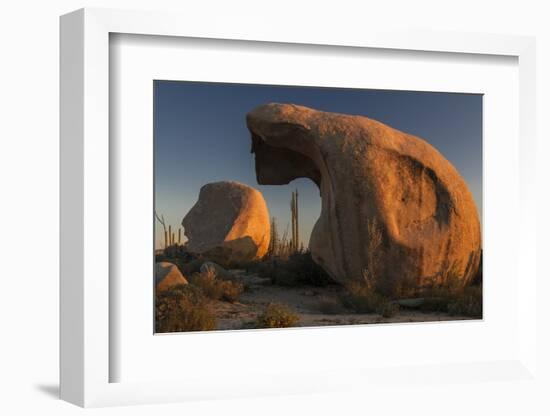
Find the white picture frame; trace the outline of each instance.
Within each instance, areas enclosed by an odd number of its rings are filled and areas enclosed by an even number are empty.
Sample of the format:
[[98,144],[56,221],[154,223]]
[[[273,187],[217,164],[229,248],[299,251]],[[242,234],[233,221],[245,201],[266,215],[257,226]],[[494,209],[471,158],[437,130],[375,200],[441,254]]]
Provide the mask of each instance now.
[[178,381],[112,382],[111,364],[119,358],[110,347],[110,308],[113,309],[109,277],[112,265],[109,258],[110,196],[110,172],[113,168],[110,156],[110,111],[109,34],[123,34],[292,44],[419,51],[459,54],[502,55],[518,58],[519,71],[519,213],[516,269],[522,271],[521,285],[517,294],[518,346],[514,355],[505,360],[464,363],[445,362],[435,366],[419,364],[415,371],[416,380],[450,377],[464,381],[479,382],[475,372],[519,381],[536,378],[536,294],[535,243],[536,217],[528,213],[535,213],[535,43],[534,38],[502,35],[417,32],[384,32],[366,29],[328,34],[321,28],[306,31],[263,23],[242,27],[237,33],[230,22],[220,20],[206,26],[203,21],[176,14],[93,9],[83,9],[61,17],[61,337],[60,341],[61,379],[61,398],[81,406],[98,406],[191,400],[199,398],[251,396],[265,394],[320,392],[389,381],[397,375],[406,380],[407,372],[392,368],[369,368],[368,372],[346,368],[331,369],[321,383],[318,374],[281,372],[253,382],[238,380],[230,385],[222,376],[216,386],[205,377]]

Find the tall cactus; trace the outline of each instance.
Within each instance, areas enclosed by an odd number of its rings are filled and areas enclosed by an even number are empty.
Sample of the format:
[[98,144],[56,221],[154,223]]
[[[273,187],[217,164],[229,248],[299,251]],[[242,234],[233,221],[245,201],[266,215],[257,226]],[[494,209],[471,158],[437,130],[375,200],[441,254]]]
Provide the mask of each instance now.
[[291,200],[290,207],[291,205],[292,227],[291,248],[292,252],[297,252],[300,247],[299,231],[298,200],[298,191],[296,188],[296,191],[292,192]]
[[163,227],[164,231],[164,248],[167,248],[168,244],[168,233],[167,231],[165,222],[163,214],[160,218],[156,211],[154,211],[154,214],[156,218]]
[[291,214],[291,250],[295,249],[294,248],[295,234],[295,220],[294,222],[295,214],[295,195],[292,191],[290,204]]
[[279,249],[279,238],[277,225],[276,218],[272,216],[270,226],[271,230],[270,237],[270,241],[268,251],[268,256],[274,256],[278,255]]
[[172,230],[172,225],[167,225],[163,215],[158,215],[156,211],[154,213],[157,220],[162,226],[164,231],[164,249],[173,246],[182,246],[182,239],[181,226],[177,230],[177,236],[176,233],[176,226]]
[[296,230],[296,250],[298,251],[300,247],[300,243],[299,224],[299,218],[298,199],[298,191],[296,188],[295,204],[295,208],[296,216],[295,214]]

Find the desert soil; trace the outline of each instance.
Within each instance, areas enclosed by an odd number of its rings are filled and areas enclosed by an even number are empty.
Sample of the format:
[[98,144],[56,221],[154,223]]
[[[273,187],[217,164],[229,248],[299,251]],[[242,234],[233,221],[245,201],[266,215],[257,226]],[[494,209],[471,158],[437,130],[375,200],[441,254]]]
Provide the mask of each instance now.
[[306,327],[337,325],[416,322],[463,320],[471,320],[472,318],[432,312],[426,313],[411,309],[402,308],[396,316],[389,318],[385,318],[378,314],[357,314],[343,308],[335,313],[323,313],[323,304],[328,303],[338,305],[338,297],[341,290],[340,286],[316,287],[312,286],[292,287],[282,287],[271,284],[270,279],[246,273],[242,270],[231,270],[236,279],[244,283],[246,287],[238,302],[233,303],[221,301],[213,301],[210,306],[217,319],[217,329],[222,330],[254,328],[255,321],[269,303],[279,303],[289,307],[301,317],[297,326]]

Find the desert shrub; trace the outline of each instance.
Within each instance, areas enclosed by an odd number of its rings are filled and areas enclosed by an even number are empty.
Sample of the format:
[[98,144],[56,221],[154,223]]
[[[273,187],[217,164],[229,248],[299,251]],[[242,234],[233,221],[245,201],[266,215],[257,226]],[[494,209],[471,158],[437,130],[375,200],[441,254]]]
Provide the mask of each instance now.
[[246,270],[247,273],[251,273],[256,274],[262,277],[270,277],[272,272],[273,264],[274,261],[271,259],[265,259],[259,260],[249,262],[241,267]]
[[281,258],[271,258],[263,261],[250,263],[246,267],[247,271],[258,274],[263,277],[269,277],[273,284],[290,287],[295,286],[309,285],[318,286],[326,286],[334,283],[321,266],[314,262],[309,251],[302,253],[297,253],[289,255],[287,259]]
[[277,304],[269,304],[265,310],[257,319],[256,324],[258,328],[280,328],[293,327],[298,323],[300,319],[298,315],[285,305]]
[[396,302],[383,301],[378,305],[377,312],[385,318],[391,318],[395,316],[399,313],[400,308],[399,304],[395,303]]
[[181,245],[175,244],[170,246],[169,246],[162,250],[161,255],[171,258],[180,258],[188,261],[197,256],[188,251],[186,245]]
[[479,285],[473,285],[454,291],[447,291],[444,289],[439,289],[431,292],[432,297],[429,296],[425,298],[424,303],[420,306],[420,310],[427,312],[443,312],[452,315],[458,315],[481,318],[482,316],[482,287]]
[[395,302],[391,302],[386,298],[368,286],[356,283],[348,287],[346,292],[341,295],[342,304],[357,313],[377,313],[381,315],[385,318],[392,318],[399,313],[399,305]]
[[424,302],[419,306],[419,310],[425,312],[448,312],[448,306],[451,298],[448,296],[429,296],[424,298]]
[[214,270],[210,268],[206,270],[206,271],[192,275],[190,281],[193,285],[201,289],[205,296],[211,299],[218,300],[225,300],[229,302],[235,302],[243,291],[245,287],[240,283],[235,281],[225,280],[218,278]]
[[319,301],[317,308],[321,313],[329,315],[333,315],[345,313],[346,309],[338,299],[328,298],[324,298]]
[[297,271],[292,269],[287,261],[279,263],[274,267],[273,271],[270,276],[272,283],[276,285],[288,287],[302,286],[304,283],[302,280],[302,276]]
[[391,302],[384,296],[377,292],[374,284],[369,284],[365,283],[356,283],[350,284],[340,296],[341,301],[344,306],[352,310],[356,313],[377,313],[386,318],[394,317],[399,312],[400,306],[395,302]]
[[482,290],[481,286],[469,286],[460,295],[450,301],[448,305],[448,312],[452,315],[459,315],[482,318]]
[[243,320],[241,325],[240,329],[256,329],[258,328],[257,321],[255,320]]
[[456,264],[452,264],[445,273],[440,276],[439,281],[434,281],[431,286],[422,288],[420,293],[424,300],[423,304],[420,306],[420,310],[427,312],[448,312],[448,306],[451,302],[462,294],[464,290],[464,284]]
[[459,266],[456,262],[451,264],[447,270],[442,274],[441,278],[442,280],[440,284],[435,284],[434,287],[437,291],[439,289],[450,296],[454,296],[459,294],[463,291],[465,286],[463,276],[460,272]]
[[450,278],[442,285],[430,288],[423,293],[424,299],[424,303],[420,306],[420,310],[427,312],[444,312],[453,315],[460,315],[472,317],[482,317],[482,285],[474,285],[464,286],[460,279],[456,278]]
[[382,296],[377,293],[368,286],[358,283],[349,284],[346,289],[340,296],[342,304],[357,313],[373,313],[377,312],[382,304],[385,300]]
[[190,285],[178,285],[167,291],[157,293],[155,304],[155,326],[156,332],[174,332],[214,330],[216,325],[216,320],[207,307],[207,301],[199,288],[193,287]]
[[403,298],[416,297],[420,295],[420,291],[417,283],[415,279],[411,277],[407,278],[404,278],[397,281],[390,292],[392,297],[397,298]]

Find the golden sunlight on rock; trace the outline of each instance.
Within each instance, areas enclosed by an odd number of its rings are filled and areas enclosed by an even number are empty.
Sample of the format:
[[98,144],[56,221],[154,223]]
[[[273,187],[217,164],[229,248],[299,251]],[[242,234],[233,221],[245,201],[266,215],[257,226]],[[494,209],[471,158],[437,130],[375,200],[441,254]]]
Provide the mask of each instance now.
[[453,165],[426,141],[365,117],[323,112],[291,104],[267,104],[256,108],[247,115],[247,124],[252,136],[252,149],[255,154],[257,179],[260,184],[285,184],[299,177],[308,177],[319,186],[322,202],[321,215],[313,229],[309,245],[314,260],[326,270],[332,278],[346,285],[373,280],[382,293],[396,293],[457,279],[463,284],[468,283],[478,271],[481,253],[480,225],[474,200],[465,182]]
[[185,234],[188,239],[187,247],[190,252],[201,254],[223,265],[238,262],[248,261],[261,258],[267,253],[270,237],[270,225],[268,209],[261,193],[257,190],[241,183],[229,181],[206,184],[201,188],[198,201],[183,219],[182,224],[185,229]]

